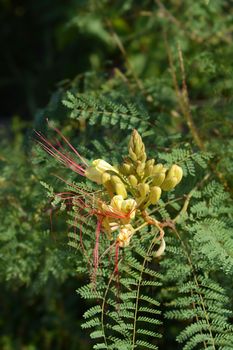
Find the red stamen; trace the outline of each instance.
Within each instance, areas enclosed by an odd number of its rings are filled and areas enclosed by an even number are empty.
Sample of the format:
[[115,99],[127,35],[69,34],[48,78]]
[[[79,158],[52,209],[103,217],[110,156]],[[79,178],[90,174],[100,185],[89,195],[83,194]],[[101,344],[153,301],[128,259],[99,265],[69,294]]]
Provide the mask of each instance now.
[[52,127],[48,121],[47,119],[48,124],[50,127],[51,128],[58,133],[61,137],[68,145],[74,152],[82,161],[86,166],[88,166],[87,162],[85,160],[77,151],[70,143],[62,133],[56,128]]
[[[59,147],[62,148],[63,152],[59,151],[59,149],[57,148],[49,141],[39,132],[35,131],[36,135],[40,138],[37,141],[42,147],[46,152],[68,167],[72,170],[83,176],[85,176],[85,169],[74,160],[72,158],[69,154],[65,152],[63,147]],[[81,160],[85,165],[86,166],[87,164],[77,151],[76,150],[75,154],[78,155]],[[68,143],[70,148],[71,146],[70,142]],[[75,150],[73,146],[72,147],[73,152]]]
[[94,249],[93,253],[94,259],[94,271],[96,274],[97,268],[98,270],[99,254],[99,239],[101,230],[102,220],[103,219],[98,219],[96,230],[96,240]]

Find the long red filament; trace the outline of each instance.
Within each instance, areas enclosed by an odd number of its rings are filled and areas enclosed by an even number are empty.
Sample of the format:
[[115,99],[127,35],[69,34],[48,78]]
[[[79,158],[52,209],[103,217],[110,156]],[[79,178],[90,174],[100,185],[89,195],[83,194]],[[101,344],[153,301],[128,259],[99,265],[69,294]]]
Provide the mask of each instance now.
[[[70,168],[74,171],[78,173],[83,176],[85,175],[85,169],[81,166],[75,161],[72,158],[69,154],[65,153],[65,151],[62,152],[57,148],[50,142],[40,133],[36,131],[35,130],[36,135],[40,138],[37,141],[47,153],[51,155],[66,166]],[[87,164],[86,162],[79,154],[70,143],[66,140],[69,146],[74,151],[76,155],[78,155],[81,160],[85,165],[84,165],[86,168]],[[59,147],[62,148],[63,151],[63,147]]]
[[96,274],[97,268],[98,270],[99,256],[99,241],[101,229],[102,221],[102,219],[98,219],[97,223],[96,232],[96,238],[95,245],[93,253],[94,259],[94,271]]
[[50,123],[48,121],[49,126],[61,136],[61,137],[68,145],[74,152],[82,161],[87,167],[88,165],[88,164],[85,160],[72,145],[60,131],[56,128],[51,127]]

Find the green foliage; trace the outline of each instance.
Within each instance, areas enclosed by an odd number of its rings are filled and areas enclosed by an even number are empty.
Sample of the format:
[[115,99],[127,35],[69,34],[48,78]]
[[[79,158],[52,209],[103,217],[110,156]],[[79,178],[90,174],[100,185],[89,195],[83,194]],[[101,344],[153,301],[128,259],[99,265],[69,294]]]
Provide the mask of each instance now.
[[[95,291],[93,293],[93,285],[86,286],[85,288],[81,287],[78,291],[83,298],[98,298],[100,303],[98,306],[92,307],[84,314],[85,322],[82,328],[93,328],[98,330],[91,333],[91,337],[98,340],[94,348],[117,349],[131,349],[132,347],[143,348],[158,349],[153,339],[160,338],[159,327],[161,323],[159,317],[160,313],[159,306],[159,302],[155,299],[147,295],[149,290],[152,292],[156,287],[160,286],[160,274],[147,266],[152,257],[152,248],[155,243],[150,243],[148,235],[143,237],[144,243],[141,243],[140,248],[135,255],[134,249],[127,249],[119,264],[119,272],[114,271],[114,266],[111,267],[112,272],[109,279],[109,263],[105,260],[105,266],[101,267],[100,275],[98,278]],[[133,248],[137,247],[139,241],[134,243]]]
[[77,97],[68,92],[67,95],[67,99],[63,101],[65,106],[72,110],[70,117],[76,119],[81,119],[88,120],[89,125],[94,125],[96,124],[104,126],[113,126],[117,125],[124,130],[136,128],[141,132],[146,130],[149,126],[148,120],[149,118],[145,110],[138,108],[132,103],[125,101],[125,104],[119,100],[114,101],[113,98],[104,95],[98,96],[91,96],[91,93],[85,94],[79,94]]
[[[6,350],[22,348],[32,350],[54,346],[58,349],[79,347],[87,349],[88,345],[87,341],[80,342],[80,336],[79,332],[71,339],[67,341],[66,334],[72,329],[80,326],[77,320],[77,313],[79,301],[77,298],[70,299],[70,294],[75,292],[77,279],[75,270],[77,255],[71,250],[67,249],[67,230],[61,215],[56,215],[57,209],[51,207],[51,198],[46,197],[44,189],[39,182],[40,174],[40,167],[33,166],[27,150],[22,131],[25,125],[16,119],[13,123],[12,140],[8,141],[2,131],[0,158],[0,167],[1,171],[0,182],[0,219],[1,223],[0,232],[0,275],[1,297],[0,307],[1,311],[0,322],[1,326],[0,339],[0,348]],[[56,222],[60,218],[60,223]]]

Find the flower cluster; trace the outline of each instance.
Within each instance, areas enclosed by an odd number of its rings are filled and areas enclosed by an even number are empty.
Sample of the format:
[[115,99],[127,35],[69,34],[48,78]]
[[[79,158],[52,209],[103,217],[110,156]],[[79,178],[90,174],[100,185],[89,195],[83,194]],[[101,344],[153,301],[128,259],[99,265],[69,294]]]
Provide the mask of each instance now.
[[[97,256],[97,250],[100,230],[106,233],[109,240],[115,240],[118,247],[127,247],[134,233],[140,229],[138,227],[134,228],[135,219],[140,218],[159,228],[158,221],[147,216],[146,209],[151,205],[155,205],[159,200],[163,191],[169,191],[175,188],[181,181],[183,174],[182,168],[174,163],[169,169],[159,162],[157,165],[155,159],[147,159],[147,156],[142,138],[135,129],[132,133],[128,148],[128,154],[120,165],[114,166],[101,159],[97,159],[92,161],[91,165],[84,159],[62,134],[59,130],[54,129],[66,143],[75,155],[81,161],[81,165],[76,161],[71,153],[64,150],[60,143],[57,147],[45,138],[41,133],[37,132],[38,142],[46,151],[64,165],[80,175],[86,177],[97,184],[102,185],[108,195],[109,201],[104,201],[100,198],[95,198],[96,207],[92,212],[98,219],[95,254]],[[84,192],[82,199],[77,196],[79,202],[86,208],[91,195]],[[163,251],[165,246],[163,235],[160,235],[161,243],[160,251]],[[71,184],[74,190],[79,190],[78,186]],[[73,203],[75,204],[75,195],[74,193]]]
[[139,214],[151,205],[155,205],[159,200],[163,191],[169,191],[175,188],[181,181],[183,174],[182,168],[174,164],[169,169],[159,162],[157,165],[154,159],[147,160],[147,156],[144,144],[138,132],[134,130],[131,136],[128,149],[129,154],[124,160],[122,164],[118,166],[113,166],[101,159],[97,159],[93,161],[91,166],[87,167],[85,171],[85,176],[96,183],[104,186],[110,198],[110,204],[102,204],[100,209],[103,213],[107,213],[111,212],[120,214],[116,217],[105,215],[102,224],[103,228],[109,239],[112,239],[112,232],[119,231],[117,238],[120,247],[124,247],[128,246],[135,230],[131,224],[137,214]]

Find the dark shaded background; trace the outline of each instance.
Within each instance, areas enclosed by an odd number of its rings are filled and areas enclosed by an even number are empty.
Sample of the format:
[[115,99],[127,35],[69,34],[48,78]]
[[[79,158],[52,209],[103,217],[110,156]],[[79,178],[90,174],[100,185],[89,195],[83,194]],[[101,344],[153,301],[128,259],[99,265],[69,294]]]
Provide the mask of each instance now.
[[0,39],[1,44],[0,65],[0,83],[1,107],[0,115],[2,120],[6,121],[14,115],[18,115],[22,118],[28,120],[32,120],[38,108],[43,108],[48,102],[52,92],[56,89],[56,86],[60,81],[72,79],[80,73],[90,69],[91,65],[90,60],[90,54],[94,52],[102,55],[105,49],[104,43],[95,36],[84,32],[80,32],[77,26],[70,24],[71,19],[82,11],[86,1],[77,0],[79,1],[65,0],[58,1],[52,0],[29,1],[0,0],[0,20],[1,24]]

